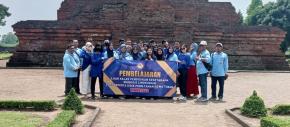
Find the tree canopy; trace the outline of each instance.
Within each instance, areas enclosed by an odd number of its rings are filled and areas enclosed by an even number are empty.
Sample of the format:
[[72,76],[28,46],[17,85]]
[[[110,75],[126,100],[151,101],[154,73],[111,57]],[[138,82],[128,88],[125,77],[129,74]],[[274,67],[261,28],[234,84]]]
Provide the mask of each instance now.
[[[287,32],[287,34],[285,40],[282,42],[281,47],[282,51],[284,51],[285,52],[290,44],[290,0],[277,0],[277,2],[270,2],[264,5],[257,4],[256,7],[257,8],[253,10],[255,11],[247,11],[249,12],[246,19],[246,24],[249,25],[264,25],[278,27],[282,29]],[[252,6],[250,5],[249,9],[255,7],[250,7]],[[253,4],[253,1],[257,1],[256,0],[252,0],[252,2]]]
[[4,21],[5,17],[9,17],[11,14],[7,11],[10,9],[2,4],[0,4],[0,26],[4,26],[5,24],[5,19]]
[[19,42],[18,38],[14,33],[10,32],[7,34],[2,36],[1,42],[0,43],[5,44],[18,44]]

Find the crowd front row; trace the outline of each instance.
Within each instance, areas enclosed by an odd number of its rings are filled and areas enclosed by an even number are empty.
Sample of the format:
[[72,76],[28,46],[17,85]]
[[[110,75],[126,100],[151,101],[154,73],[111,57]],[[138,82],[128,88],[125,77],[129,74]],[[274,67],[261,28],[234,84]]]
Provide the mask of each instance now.
[[[215,100],[222,101],[224,93],[224,83],[228,75],[228,58],[227,54],[223,52],[223,43],[216,43],[215,52],[211,53],[207,50],[207,41],[202,41],[198,43],[192,43],[189,47],[185,44],[181,45],[179,42],[175,42],[174,45],[170,45],[166,40],[162,41],[162,45],[158,45],[153,39],[148,43],[141,42],[130,45],[126,45],[124,40],[119,40],[120,47],[115,50],[113,44],[109,40],[105,40],[103,44],[101,42],[97,42],[95,46],[90,42],[88,42],[81,48],[79,48],[79,42],[75,40],[68,45],[63,58],[63,63],[65,82],[65,94],[67,95],[70,89],[74,88],[78,94],[87,95],[91,94],[91,99],[95,99],[95,85],[98,78],[99,83],[100,93],[100,98],[106,98],[103,93],[103,72],[102,70],[104,61],[109,58],[113,57],[120,60],[138,60],[161,61],[172,61],[178,63],[178,69],[177,86],[180,88],[180,95],[177,100],[185,101],[189,98],[193,98],[203,102],[208,101],[207,90],[207,80],[208,74],[210,74],[211,80],[211,96],[208,100]],[[217,81],[219,84],[219,91],[217,95],[216,91]],[[80,84],[80,74],[82,74],[82,80]],[[122,100],[125,96],[119,96]],[[200,85],[200,93],[198,87]],[[200,97],[197,96],[201,93]]]

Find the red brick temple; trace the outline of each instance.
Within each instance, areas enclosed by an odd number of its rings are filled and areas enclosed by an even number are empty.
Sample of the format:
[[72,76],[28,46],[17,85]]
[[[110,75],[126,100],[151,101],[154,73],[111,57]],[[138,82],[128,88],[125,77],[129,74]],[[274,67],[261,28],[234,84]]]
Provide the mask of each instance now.
[[76,39],[83,43],[90,37],[95,41],[102,41],[108,38],[116,43],[120,38],[129,39],[133,41],[142,40],[146,41],[153,39],[159,42],[164,39],[171,41],[180,41],[186,43],[194,41],[206,40],[209,44],[209,50],[213,50],[215,44],[218,40],[224,44],[225,50],[230,56],[230,69],[286,70],[290,70],[284,55],[279,49],[280,43],[284,40],[285,32],[275,27],[257,26],[243,26],[239,24],[239,17],[231,3],[227,2],[208,2],[208,0],[64,0],[58,12],[58,16],[57,20],[51,21],[41,21],[35,20],[19,22],[12,26],[20,40],[20,44],[17,48],[13,56],[7,64],[9,67],[28,66],[37,66],[44,67],[62,66],[62,58],[67,44],[72,40]]

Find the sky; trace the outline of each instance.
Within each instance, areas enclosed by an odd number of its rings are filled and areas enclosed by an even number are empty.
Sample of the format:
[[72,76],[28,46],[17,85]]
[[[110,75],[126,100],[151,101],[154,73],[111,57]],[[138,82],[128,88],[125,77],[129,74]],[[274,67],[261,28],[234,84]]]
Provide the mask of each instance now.
[[[12,25],[20,21],[31,20],[56,20],[57,18],[57,11],[60,7],[60,5],[63,0],[0,0],[0,4],[4,4],[5,6],[9,7],[9,11],[12,15],[4,20],[6,20],[6,25],[4,26],[0,26],[0,36],[9,32],[13,32]],[[244,16],[246,14],[246,10],[251,0],[209,0],[209,1],[230,2],[233,4],[237,11],[241,10]],[[263,0],[263,3],[266,3],[270,1],[277,1],[275,0]]]

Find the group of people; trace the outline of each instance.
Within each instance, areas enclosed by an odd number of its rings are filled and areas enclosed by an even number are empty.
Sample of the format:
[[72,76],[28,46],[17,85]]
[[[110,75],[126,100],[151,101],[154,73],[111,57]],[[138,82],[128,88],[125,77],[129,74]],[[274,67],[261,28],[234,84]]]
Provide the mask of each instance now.
[[[74,88],[78,94],[86,95],[91,94],[91,98],[95,100],[95,89],[96,79],[99,78],[100,97],[104,97],[103,90],[103,74],[102,70],[104,61],[109,58],[113,57],[120,60],[134,60],[167,61],[178,62],[177,86],[180,88],[180,95],[177,100],[185,101],[189,98],[193,98],[203,102],[208,101],[207,92],[207,77],[210,73],[211,81],[212,95],[209,100],[216,100],[223,101],[224,83],[227,77],[228,67],[228,58],[227,54],[223,52],[223,43],[216,43],[215,52],[211,53],[207,50],[207,41],[194,42],[189,46],[185,44],[180,45],[180,42],[174,42],[174,44],[169,44],[169,41],[164,40],[158,45],[153,39],[148,42],[139,41],[138,43],[125,42],[122,38],[119,42],[119,48],[115,49],[113,43],[106,39],[103,43],[97,42],[94,46],[91,42],[87,42],[82,48],[78,48],[79,44],[77,40],[73,40],[68,46],[63,59],[64,75],[66,80],[65,87],[65,94],[67,95],[70,89]],[[219,88],[218,97],[216,94],[216,86],[218,81],[220,90]],[[80,72],[82,72],[82,80],[80,86]],[[200,85],[200,93],[198,87]],[[201,93],[200,97],[197,96]]]

